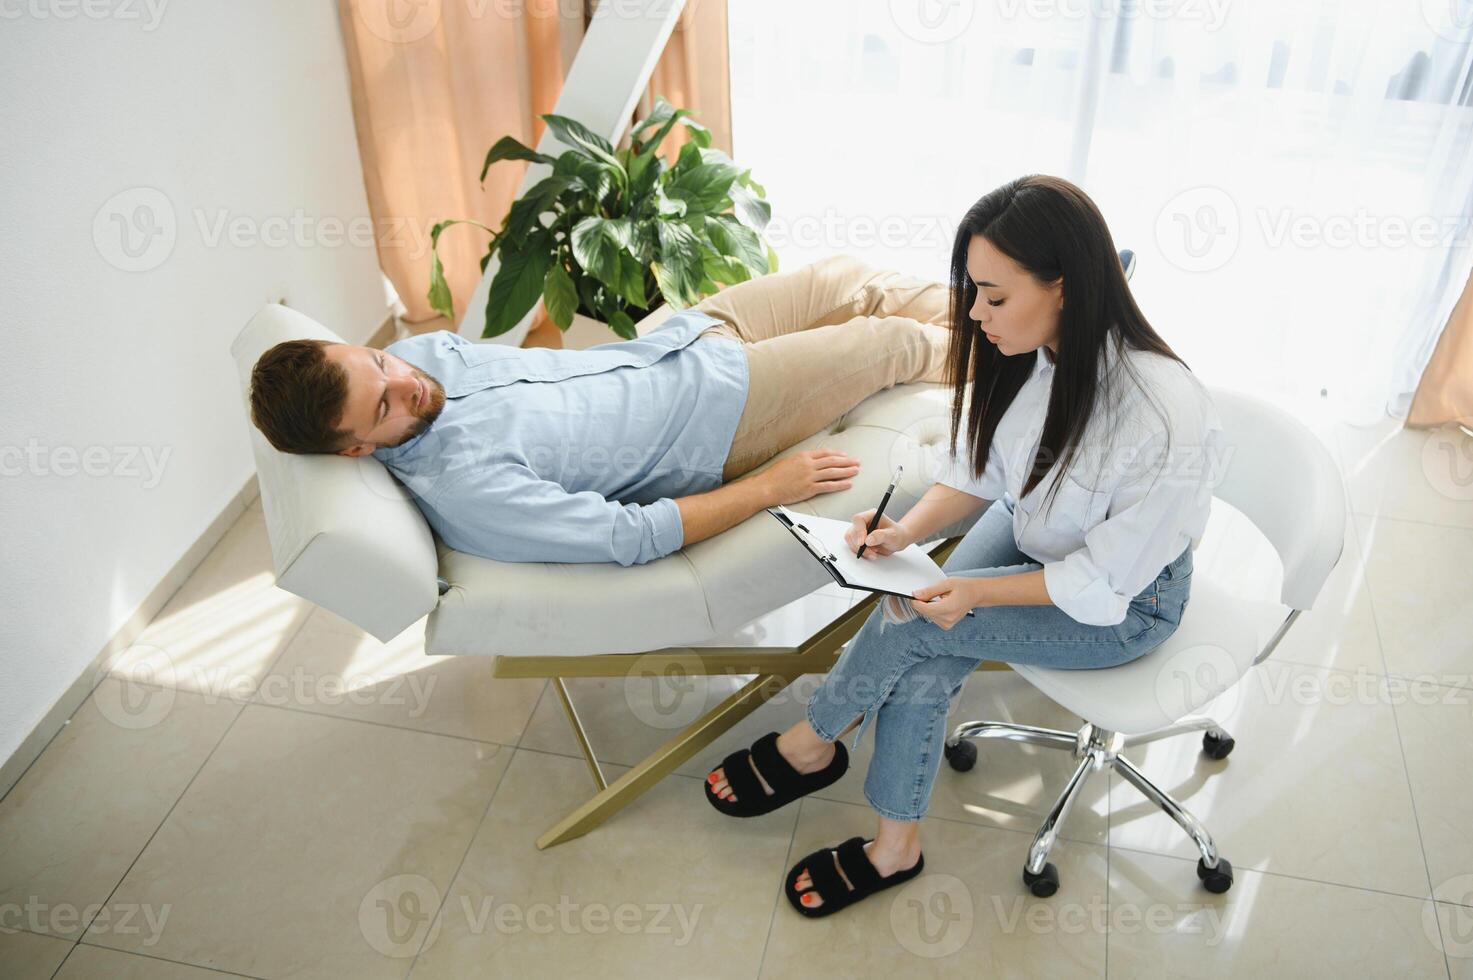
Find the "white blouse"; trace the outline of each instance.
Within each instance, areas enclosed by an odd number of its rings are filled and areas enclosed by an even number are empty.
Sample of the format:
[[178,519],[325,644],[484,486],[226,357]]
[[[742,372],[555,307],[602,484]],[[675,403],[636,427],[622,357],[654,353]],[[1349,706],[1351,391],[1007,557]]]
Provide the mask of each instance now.
[[[1040,442],[1055,370],[1045,348],[1037,350],[1035,368],[999,422],[982,476],[973,479],[968,455],[955,446],[941,449],[935,460],[937,482],[992,502],[1007,493],[1014,502],[1014,537],[1019,550],[1043,565],[1045,584],[1052,602],[1081,624],[1108,626],[1123,622],[1130,601],[1187,547],[1195,548],[1207,523],[1212,494],[1227,464],[1229,448],[1209,393],[1186,367],[1162,355],[1131,349],[1122,353],[1113,337],[1105,347],[1095,408],[1070,468],[1046,512],[1043,505],[1058,471],[1057,462],[1024,499],[1019,496]],[[1125,358],[1140,380],[1123,369]]]

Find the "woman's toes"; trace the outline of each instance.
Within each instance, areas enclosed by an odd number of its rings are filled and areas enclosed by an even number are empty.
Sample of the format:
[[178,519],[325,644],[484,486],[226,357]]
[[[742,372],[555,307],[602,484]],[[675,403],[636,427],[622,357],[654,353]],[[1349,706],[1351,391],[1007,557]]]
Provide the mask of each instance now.
[[805,868],[794,880],[794,890],[801,892],[799,900],[806,908],[815,908],[822,904],[822,899],[812,890],[812,883],[808,872]]
[[725,779],[723,770],[719,768],[708,774],[707,779],[711,792],[720,799],[733,801],[737,798],[731,791]]

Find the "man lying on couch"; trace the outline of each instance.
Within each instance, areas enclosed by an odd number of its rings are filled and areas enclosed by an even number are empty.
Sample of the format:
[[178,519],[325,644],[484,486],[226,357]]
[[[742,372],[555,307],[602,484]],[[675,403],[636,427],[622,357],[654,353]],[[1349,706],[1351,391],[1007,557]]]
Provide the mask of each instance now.
[[441,540],[458,551],[505,561],[645,563],[728,529],[762,509],[848,488],[860,462],[846,454],[819,449],[793,455],[759,473],[736,479],[828,425],[878,390],[909,381],[944,382],[948,341],[947,288],[838,257],[726,288],[635,340],[578,351],[472,343],[447,330],[412,336],[379,350],[313,340],[284,341],[263,354],[252,370],[251,419],[278,451],[358,456],[372,452],[408,488]]

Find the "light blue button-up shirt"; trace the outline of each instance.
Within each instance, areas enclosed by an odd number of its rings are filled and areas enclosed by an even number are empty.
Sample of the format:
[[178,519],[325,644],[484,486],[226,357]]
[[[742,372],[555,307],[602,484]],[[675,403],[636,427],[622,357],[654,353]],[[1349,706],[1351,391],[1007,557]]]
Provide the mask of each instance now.
[[410,491],[431,526],[447,545],[462,552],[505,561],[616,562],[627,566],[661,557],[682,548],[685,533],[674,498],[716,489],[748,394],[748,366],[742,343],[717,335],[693,345],[701,332],[720,322],[705,314],[686,309],[643,337],[578,351],[476,343],[444,330],[395,341],[387,350],[437,379],[446,391],[444,410],[427,430],[402,445],[373,452]]

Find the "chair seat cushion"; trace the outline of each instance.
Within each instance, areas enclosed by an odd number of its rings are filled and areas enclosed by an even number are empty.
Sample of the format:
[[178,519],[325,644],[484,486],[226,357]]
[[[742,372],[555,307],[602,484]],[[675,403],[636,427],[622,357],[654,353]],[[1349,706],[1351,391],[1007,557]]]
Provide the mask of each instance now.
[[1104,729],[1132,734],[1167,727],[1230,691],[1254,668],[1254,659],[1287,613],[1273,601],[1250,600],[1214,577],[1214,569],[1201,569],[1192,574],[1192,591],[1176,631],[1154,650],[1124,665],[1092,671],[1073,671],[1017,665],[1012,669],[1069,711]]
[[[727,531],[644,565],[501,562],[454,551],[437,540],[440,576],[450,584],[426,622],[426,653],[438,655],[577,655],[643,652],[713,640],[832,581],[827,574],[774,518],[762,511]],[[927,490],[933,446],[946,443],[949,420],[949,389],[939,384],[898,385],[871,396],[835,423],[776,457],[820,447],[844,451],[860,459],[861,470],[849,490],[817,496],[788,509],[842,520],[877,504],[897,464],[906,469],[886,514],[901,517]],[[944,537],[965,533],[977,514],[937,534]]]

